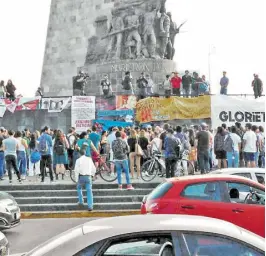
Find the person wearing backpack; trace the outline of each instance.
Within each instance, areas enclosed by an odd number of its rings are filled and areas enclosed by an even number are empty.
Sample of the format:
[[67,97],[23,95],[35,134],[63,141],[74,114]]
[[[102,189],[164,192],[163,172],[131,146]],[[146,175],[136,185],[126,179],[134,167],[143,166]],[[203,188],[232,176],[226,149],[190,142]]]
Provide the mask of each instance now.
[[62,175],[62,180],[64,180],[65,171],[66,169],[65,167],[68,163],[68,157],[67,150],[69,147],[68,141],[62,132],[63,131],[58,130],[54,141],[54,145],[53,150],[54,148],[54,154],[53,163],[55,167],[56,171],[56,180],[58,180],[59,173],[60,174]]
[[44,182],[45,176],[45,168],[48,168],[51,182],[55,181],[54,180],[53,176],[52,161],[52,150],[53,146],[52,139],[50,135],[50,128],[46,126],[45,125],[42,135],[39,137],[38,142],[38,150],[41,155],[40,167],[41,173],[41,182]]
[[130,71],[126,71],[128,72],[125,72],[125,76],[122,82],[122,87],[124,96],[125,95],[134,95],[133,87],[132,83],[133,79],[131,74]]
[[122,171],[126,172],[125,173],[127,185],[127,190],[132,190],[134,189],[132,185],[131,184],[129,170],[128,159],[127,155],[129,151],[129,147],[127,143],[122,139],[121,131],[117,131],[115,134],[116,138],[112,143],[112,149],[114,156],[114,160],[117,173],[118,187],[119,190],[122,190],[122,180],[121,175],[122,177]]
[[77,140],[77,138],[75,132],[75,127],[74,129],[73,127],[69,129],[69,132],[67,136],[66,136],[69,146],[68,150],[66,151],[68,151],[69,165],[70,168],[73,168],[74,164],[73,165],[74,159],[73,160],[74,156],[74,153],[75,147]]
[[231,133],[227,133],[229,134],[225,135],[224,148],[224,149],[226,152],[226,156],[228,164],[228,168],[233,168],[231,167],[238,168],[239,166],[239,152],[241,148],[241,139],[237,134],[237,130],[235,126],[232,126],[231,129]]
[[32,133],[30,137],[29,146],[29,177],[32,177],[36,175],[40,175],[40,164],[41,156],[38,150],[38,144],[37,137],[36,133]]

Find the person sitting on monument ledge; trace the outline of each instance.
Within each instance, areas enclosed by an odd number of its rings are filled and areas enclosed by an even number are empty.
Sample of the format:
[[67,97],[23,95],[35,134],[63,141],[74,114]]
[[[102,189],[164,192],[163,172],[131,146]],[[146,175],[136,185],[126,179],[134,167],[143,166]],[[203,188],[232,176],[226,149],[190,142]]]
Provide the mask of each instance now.
[[103,80],[101,82],[102,90],[104,97],[105,98],[109,98],[107,97],[112,96],[113,93],[111,83],[108,77],[108,75],[104,75]]
[[133,80],[132,76],[130,72],[131,71],[127,71],[126,73],[125,71],[125,76],[122,82],[122,87],[123,91],[122,94],[125,95],[134,95],[133,86],[132,82]]
[[43,97],[43,92],[41,87],[38,87],[38,88],[35,94],[36,97]]

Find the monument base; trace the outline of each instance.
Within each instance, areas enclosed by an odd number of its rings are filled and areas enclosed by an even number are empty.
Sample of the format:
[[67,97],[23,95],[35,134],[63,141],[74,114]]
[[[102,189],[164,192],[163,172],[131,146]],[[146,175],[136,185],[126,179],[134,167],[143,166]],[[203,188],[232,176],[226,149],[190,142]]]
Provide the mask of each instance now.
[[[112,85],[112,89],[115,94],[121,94],[122,90],[122,80],[124,76],[126,71],[130,71],[133,78],[133,82],[134,90],[137,94],[138,89],[136,86],[136,80],[141,76],[139,75],[143,72],[150,75],[155,84],[154,93],[160,93],[159,85],[165,80],[165,76],[177,70],[177,67],[175,62],[171,60],[166,60],[148,59],[142,58],[144,59],[132,60],[123,60],[111,62],[107,62],[102,64],[94,64],[86,65],[77,69],[82,70],[90,75],[85,91],[86,95],[101,95],[101,88],[100,83],[106,73],[108,75]],[[79,91],[74,90],[73,95],[79,95]]]

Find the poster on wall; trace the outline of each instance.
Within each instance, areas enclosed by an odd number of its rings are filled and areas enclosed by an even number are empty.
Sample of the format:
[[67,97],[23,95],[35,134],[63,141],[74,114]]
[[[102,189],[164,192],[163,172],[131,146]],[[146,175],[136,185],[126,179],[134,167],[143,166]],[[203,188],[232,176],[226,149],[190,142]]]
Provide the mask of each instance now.
[[233,126],[237,121],[243,125],[247,123],[251,123],[255,125],[261,126],[265,126],[265,96],[258,99],[253,99],[241,98],[219,95],[215,95],[217,96],[212,96],[211,101],[211,108],[212,128],[216,128],[224,123],[228,126]]
[[71,103],[71,97],[66,97],[68,98],[53,98],[49,99],[49,105],[48,112],[54,113],[58,113],[63,111],[69,103],[70,101]]
[[137,97],[133,95],[128,95],[130,96],[124,95],[118,95],[120,96],[116,96],[116,108],[117,110],[126,109],[135,109],[136,107],[137,101]]
[[3,117],[6,111],[6,107],[5,100],[4,99],[0,99],[0,118],[4,118]]
[[101,96],[100,97],[96,97],[96,109],[99,110],[115,110],[116,108],[116,97],[114,96],[106,98],[105,98]]
[[73,96],[72,98],[71,117],[72,123],[72,127],[76,127],[76,132],[80,132],[87,131],[87,129],[91,127],[92,121],[90,121],[95,119],[95,96]]

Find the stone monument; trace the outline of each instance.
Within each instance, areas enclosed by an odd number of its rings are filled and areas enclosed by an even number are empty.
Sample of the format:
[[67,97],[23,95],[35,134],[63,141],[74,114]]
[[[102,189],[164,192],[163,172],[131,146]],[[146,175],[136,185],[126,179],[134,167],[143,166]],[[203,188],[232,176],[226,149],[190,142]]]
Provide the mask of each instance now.
[[105,74],[109,76],[114,94],[119,94],[122,89],[122,80],[125,72],[130,71],[134,80],[134,85],[142,72],[149,74],[156,85],[164,80],[166,74],[170,74],[177,68],[173,58],[175,53],[174,46],[175,37],[179,31],[170,14],[166,12],[165,4],[167,0],[97,0],[97,6],[93,0],[52,0],[51,10],[41,84],[44,89],[45,96],[58,96],[81,95],[75,86],[75,77],[82,72],[89,74],[84,89],[85,95],[101,95],[101,81]]

